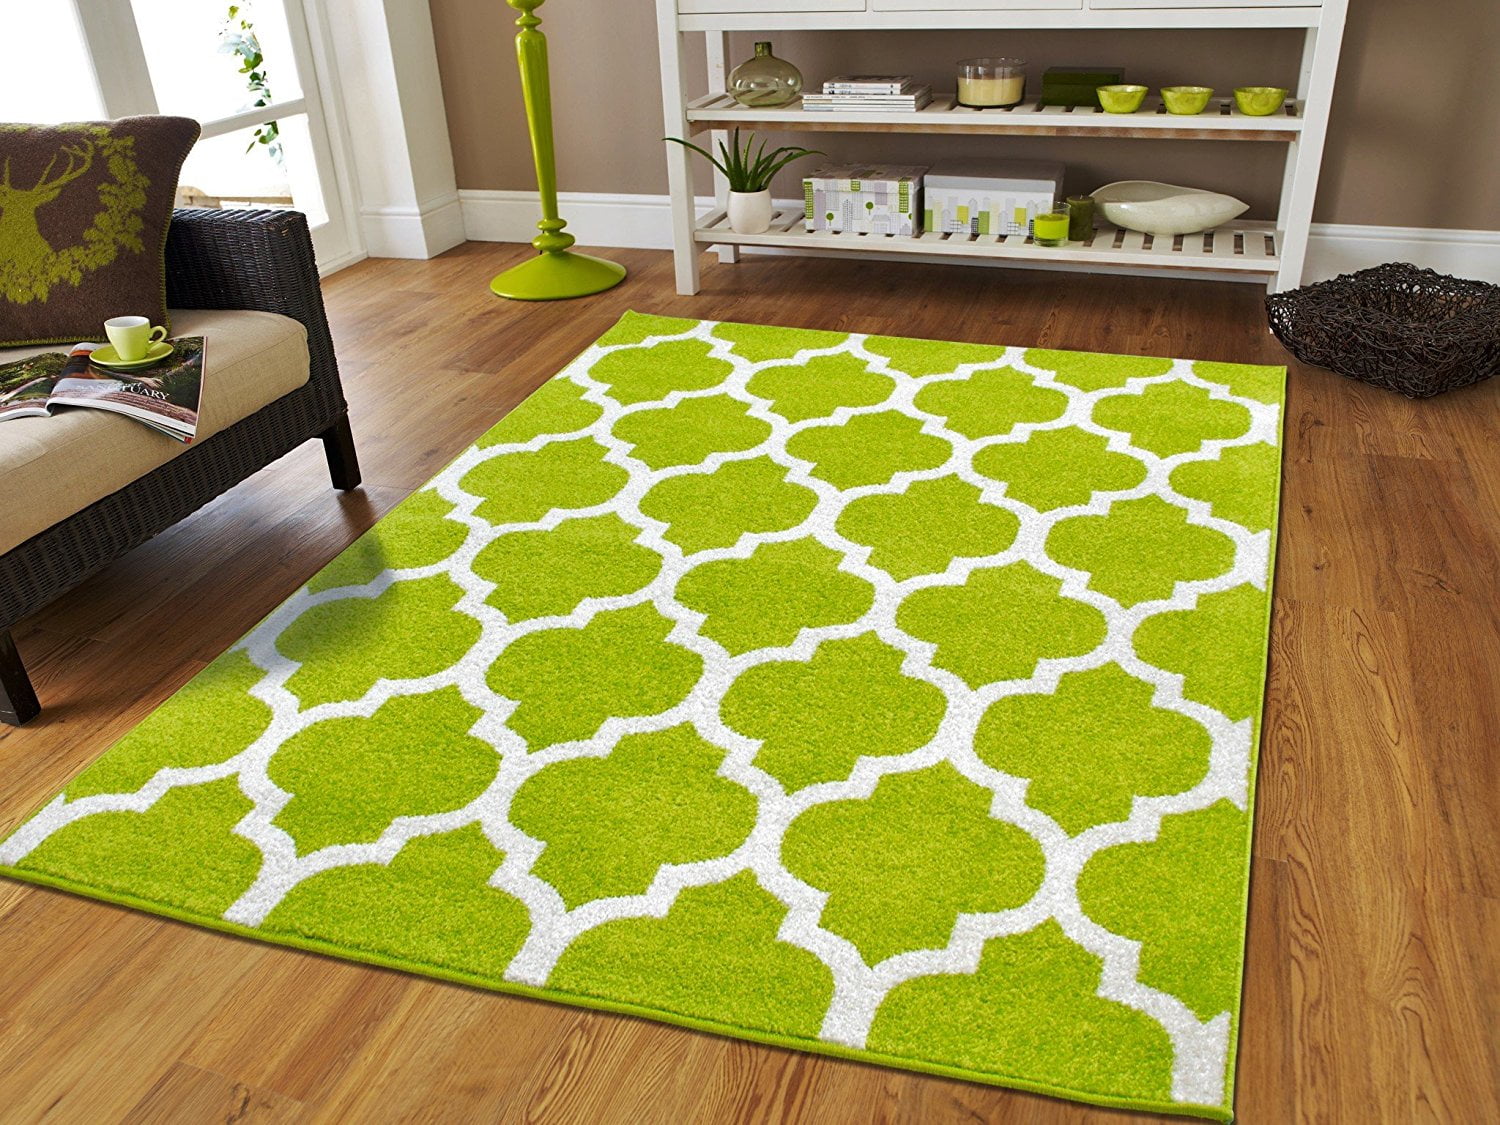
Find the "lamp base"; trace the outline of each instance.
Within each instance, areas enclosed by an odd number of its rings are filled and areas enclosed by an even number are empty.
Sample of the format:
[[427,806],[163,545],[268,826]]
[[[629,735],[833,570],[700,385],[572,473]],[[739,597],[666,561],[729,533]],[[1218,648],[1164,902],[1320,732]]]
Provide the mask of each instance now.
[[590,255],[569,251],[549,251],[501,273],[492,280],[490,287],[495,294],[510,299],[543,301],[582,297],[610,289],[624,280],[627,270],[619,264]]

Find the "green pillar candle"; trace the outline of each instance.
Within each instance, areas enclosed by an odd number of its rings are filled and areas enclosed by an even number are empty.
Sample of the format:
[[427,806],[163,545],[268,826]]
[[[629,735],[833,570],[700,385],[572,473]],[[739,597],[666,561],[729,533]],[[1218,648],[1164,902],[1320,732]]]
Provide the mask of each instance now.
[[1073,241],[1085,241],[1092,235],[1095,203],[1091,196],[1075,196],[1068,198],[1069,212],[1069,239]]

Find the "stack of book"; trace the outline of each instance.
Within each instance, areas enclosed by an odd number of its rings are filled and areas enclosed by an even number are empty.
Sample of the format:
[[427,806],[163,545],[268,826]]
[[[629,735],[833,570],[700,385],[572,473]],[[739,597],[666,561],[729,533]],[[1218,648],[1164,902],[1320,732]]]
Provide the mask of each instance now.
[[824,83],[822,94],[804,94],[802,100],[803,110],[819,112],[838,111],[867,112],[875,110],[917,112],[932,101],[932,86],[917,84],[910,75],[897,76],[852,75],[833,78]]

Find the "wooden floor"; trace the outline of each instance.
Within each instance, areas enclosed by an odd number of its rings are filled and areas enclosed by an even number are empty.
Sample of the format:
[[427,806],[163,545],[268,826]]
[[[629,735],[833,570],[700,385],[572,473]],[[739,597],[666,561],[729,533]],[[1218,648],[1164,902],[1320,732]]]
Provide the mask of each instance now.
[[[1293,369],[1270,686],[1262,755],[1238,1099],[1242,1123],[1497,1122],[1500,1114],[1500,380],[1419,404],[1312,369]],[[32,726],[0,735],[0,832],[10,828],[627,310],[975,341],[1281,363],[1253,285],[994,271],[982,268],[767,259],[707,268],[700,297],[676,298],[667,254],[618,252],[632,272],[625,286],[585,303],[511,304],[490,297],[485,282],[523,251],[471,243],[430,262],[367,261],[329,279],[326,289],[367,484],[345,497],[329,490],[320,449],[308,445],[119,563],[16,630],[46,710]],[[61,894],[0,881],[0,1121],[697,1122],[1100,1122],[1133,1118],[1048,1099],[730,1041],[631,1019],[491,994],[246,941]]]

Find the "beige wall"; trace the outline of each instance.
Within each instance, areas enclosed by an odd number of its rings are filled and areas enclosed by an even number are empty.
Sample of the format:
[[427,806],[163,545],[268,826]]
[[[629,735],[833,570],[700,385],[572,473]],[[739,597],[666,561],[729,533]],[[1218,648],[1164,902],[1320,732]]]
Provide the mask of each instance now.
[[[1353,0],[1316,215],[1318,221],[1358,224],[1500,229],[1500,107],[1492,100],[1486,113],[1462,112],[1500,65],[1500,3],[1495,0]],[[1204,83],[1226,91],[1238,84],[1294,84],[1301,36],[1285,31],[786,33],[771,36],[777,53],[796,63],[812,83],[838,71],[911,72],[949,89],[952,60],[982,54],[1021,55],[1036,76],[1048,65],[1075,63],[1124,64],[1131,80],[1149,84]],[[551,47],[559,184],[563,191],[658,194],[666,191],[653,0],[553,0],[540,10]],[[1284,149],[1280,144],[1051,138],[970,138],[813,134],[800,139],[837,157],[929,162],[944,156],[984,152],[1064,160],[1069,165],[1069,191],[1085,191],[1115,179],[1152,178],[1233,192],[1252,203],[1252,217],[1273,214]],[[514,11],[497,0],[430,0],[460,189],[523,189],[535,187],[512,47]],[[735,35],[732,58],[749,55],[752,35]],[[691,36],[693,74],[703,72],[697,36]],[[1450,108],[1461,114],[1451,126],[1431,114]]]

